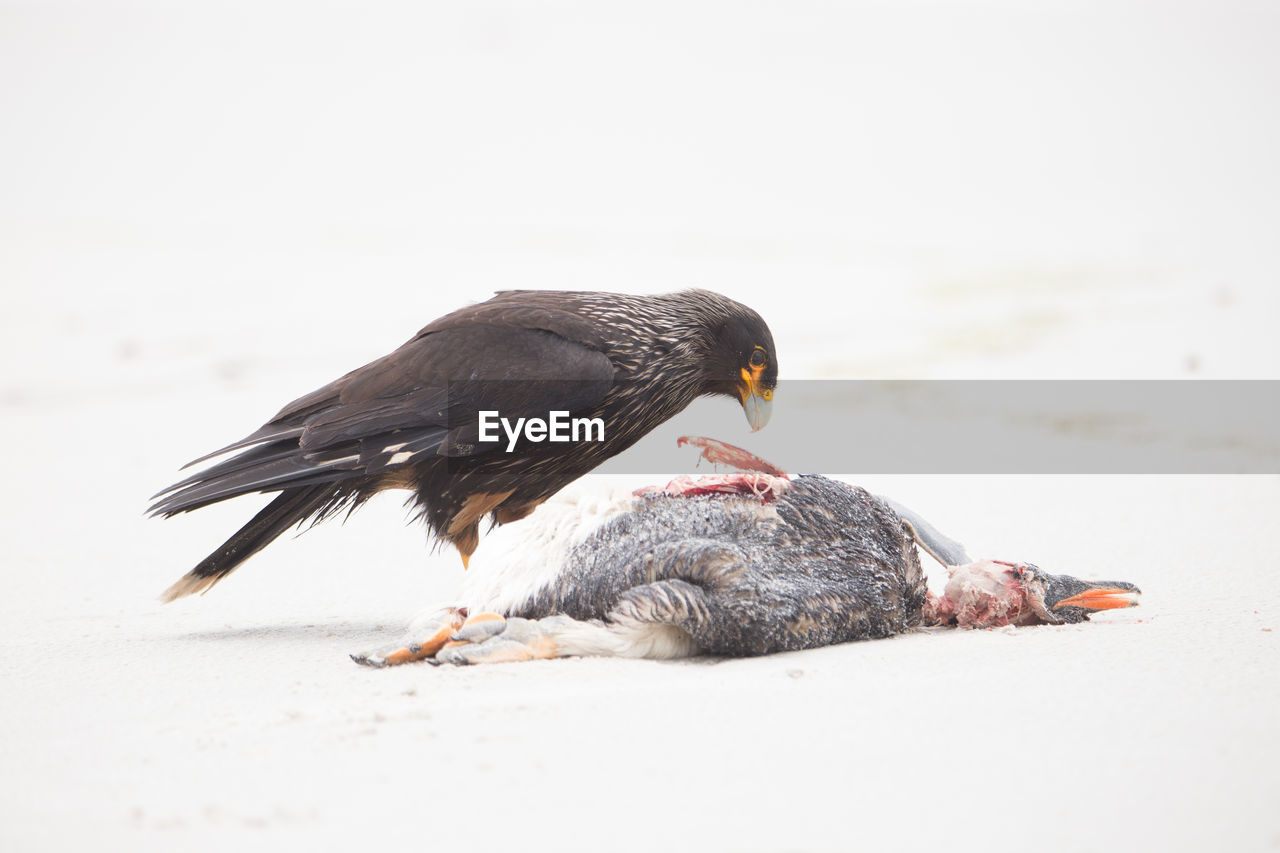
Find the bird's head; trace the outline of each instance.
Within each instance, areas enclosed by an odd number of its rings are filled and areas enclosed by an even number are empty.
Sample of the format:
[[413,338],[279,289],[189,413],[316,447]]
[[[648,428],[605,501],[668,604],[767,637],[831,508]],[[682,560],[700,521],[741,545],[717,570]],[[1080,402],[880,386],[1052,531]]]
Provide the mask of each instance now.
[[1013,571],[1039,621],[1049,624],[1080,623],[1087,620],[1090,614],[1098,611],[1136,606],[1140,590],[1132,583],[1117,581],[1086,581],[1071,576],[1050,574],[1031,564],[1015,564]]
[[980,560],[960,566],[948,567],[949,578],[944,595],[932,599],[933,614],[925,620],[932,624],[984,628],[1012,625],[1068,624],[1086,621],[1091,614],[1099,611],[1136,606],[1140,590],[1134,584],[1118,581],[1087,581],[1065,575],[1050,574],[1031,564],[989,560]]
[[777,384],[778,368],[776,353],[771,333],[764,321],[755,311],[733,302],[730,310],[712,330],[711,345],[704,363],[704,393],[717,394],[734,397],[740,401],[752,430],[757,431],[766,425],[771,415],[773,395]]

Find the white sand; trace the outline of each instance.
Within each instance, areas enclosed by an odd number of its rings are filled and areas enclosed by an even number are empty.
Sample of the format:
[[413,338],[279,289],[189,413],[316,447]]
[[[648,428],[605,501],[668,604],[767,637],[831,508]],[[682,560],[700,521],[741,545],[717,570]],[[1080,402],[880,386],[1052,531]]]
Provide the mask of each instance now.
[[[1131,579],[1146,588],[1143,605],[1081,626],[919,635],[743,661],[670,663],[595,659],[459,669],[414,666],[380,672],[356,667],[344,655],[392,638],[421,600],[424,582],[458,574],[450,559],[421,560],[418,532],[399,528],[394,507],[372,507],[343,529],[325,527],[274,548],[205,598],[161,608],[149,599],[218,535],[204,522],[143,523],[126,502],[76,506],[85,517],[53,524],[52,497],[6,513],[15,530],[5,579],[4,834],[9,850],[100,844],[157,849],[316,844],[325,849],[392,842],[440,845],[485,832],[580,848],[603,836],[624,847],[818,848],[947,840],[962,849],[994,835],[1057,846],[1193,847],[1269,844],[1276,834],[1277,579],[1260,531],[1280,508],[1280,486],[1272,479],[920,479],[875,483],[922,506],[940,506],[948,526],[1010,543],[1001,553],[1084,575]],[[143,487],[116,464],[104,472],[109,482]]]
[[[739,662],[572,660],[465,669],[362,670],[345,655],[391,639],[421,606],[448,596],[462,571],[451,554],[432,556],[391,495],[351,519],[277,543],[205,597],[161,607],[154,597],[252,513],[247,498],[167,522],[143,520],[146,496],[172,481],[178,464],[250,431],[284,402],[391,348],[432,317],[500,287],[715,288],[756,306],[774,328],[786,377],[1275,377],[1280,178],[1273,12],[1206,4],[1015,10],[994,4],[946,13],[878,6],[647,5],[630,17],[571,2],[543,12],[487,5],[421,19],[415,5],[369,15],[285,4],[167,13],[160,6],[6,7],[0,33],[0,282],[0,425],[7,484],[0,509],[0,849],[440,849],[452,846],[764,849],[1006,848],[1274,849],[1280,845],[1280,691],[1274,521],[1280,513],[1279,478],[856,478],[918,510],[979,554],[1030,560],[1052,571],[1138,582],[1144,605],[1072,627],[917,635]],[[743,440],[742,415],[726,402],[719,438]]]

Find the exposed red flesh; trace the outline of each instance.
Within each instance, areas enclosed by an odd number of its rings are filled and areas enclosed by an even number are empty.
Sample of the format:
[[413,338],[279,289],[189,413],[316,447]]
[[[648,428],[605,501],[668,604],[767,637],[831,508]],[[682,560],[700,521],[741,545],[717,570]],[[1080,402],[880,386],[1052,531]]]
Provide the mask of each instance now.
[[664,494],[674,496],[693,496],[711,494],[753,494],[765,503],[773,502],[790,483],[786,478],[758,472],[741,472],[736,474],[676,477],[663,487],[651,486],[636,490],[635,495],[654,494]]
[[986,628],[1013,625],[1037,624],[1042,621],[1037,615],[1022,583],[1018,565],[1002,561],[981,560],[962,566],[948,567],[949,579],[943,595],[928,594],[924,610],[924,622],[928,625],[951,625],[968,628]]
[[761,458],[741,448],[713,439],[697,436],[683,436],[677,439],[677,446],[689,445],[701,449],[700,457],[716,465],[727,465],[737,469],[738,473],[718,475],[676,477],[663,487],[651,486],[636,490],[635,494],[664,494],[674,496],[692,496],[712,494],[753,494],[765,503],[773,501],[788,485],[789,477],[784,471]]
[[780,478],[789,478],[787,473],[771,463],[743,449],[718,440],[699,436],[682,436],[677,439],[677,446],[689,445],[701,449],[701,458],[715,464],[727,465],[741,471],[758,472]]

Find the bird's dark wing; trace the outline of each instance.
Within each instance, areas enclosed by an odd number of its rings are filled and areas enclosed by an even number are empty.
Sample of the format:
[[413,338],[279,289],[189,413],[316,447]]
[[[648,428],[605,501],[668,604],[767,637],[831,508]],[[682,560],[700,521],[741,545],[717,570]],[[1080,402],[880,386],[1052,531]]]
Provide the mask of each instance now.
[[544,415],[551,410],[579,412],[601,402],[614,383],[614,368],[589,323],[578,317],[542,307],[524,308],[487,302],[434,322],[401,348],[289,404],[260,430],[212,455],[245,450],[162,491],[151,513],[169,515],[249,492],[269,491],[378,474],[419,461],[431,454],[461,456],[493,452],[499,445],[479,443],[477,411],[492,410],[510,418]]

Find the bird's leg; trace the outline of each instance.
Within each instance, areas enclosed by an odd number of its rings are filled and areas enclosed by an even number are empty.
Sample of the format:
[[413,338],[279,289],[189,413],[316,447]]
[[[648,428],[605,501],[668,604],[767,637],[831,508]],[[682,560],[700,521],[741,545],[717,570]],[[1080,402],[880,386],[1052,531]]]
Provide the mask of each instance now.
[[699,604],[701,594],[694,585],[678,580],[667,580],[630,589],[604,620],[581,621],[561,614],[538,619],[508,618],[491,611],[468,616],[465,608],[449,608],[429,613],[415,621],[405,641],[365,654],[352,656],[357,663],[378,667],[421,660],[459,665],[512,662],[573,656],[605,656],[665,658],[685,657],[697,653],[698,647],[689,632],[704,614],[705,606]]
[[641,657],[663,659],[685,657],[697,653],[697,645],[689,634],[672,621],[685,611],[670,596],[677,591],[668,581],[631,589],[606,619],[583,621],[563,615],[555,615],[538,619],[510,618],[473,627],[464,625],[435,657],[434,663],[464,664],[498,663],[575,656]]
[[482,614],[486,619],[467,622],[459,628],[435,656],[434,663],[448,663],[457,665],[512,662],[559,657],[561,653],[555,639],[556,630],[563,621],[574,622],[566,617],[550,617],[539,620],[516,618],[506,619],[496,614]]
[[397,642],[364,653],[351,655],[352,659],[359,664],[375,667],[403,664],[431,657],[449,642],[455,632],[463,627],[467,618],[467,609],[460,607],[449,607],[426,613],[414,620],[404,638]]

